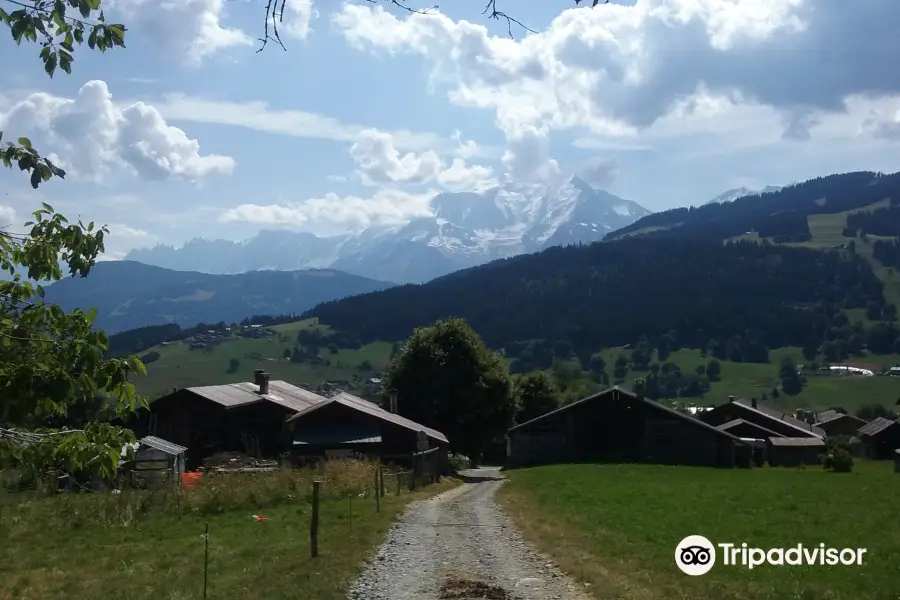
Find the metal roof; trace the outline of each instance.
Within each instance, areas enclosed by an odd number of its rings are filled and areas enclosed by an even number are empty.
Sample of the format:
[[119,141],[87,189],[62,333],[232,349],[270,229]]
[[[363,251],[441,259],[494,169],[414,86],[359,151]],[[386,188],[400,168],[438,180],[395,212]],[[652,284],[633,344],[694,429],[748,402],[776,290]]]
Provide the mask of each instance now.
[[[668,413],[691,424],[746,445],[741,439],[734,435],[702,421],[691,415],[677,411],[647,397],[643,397],[639,399],[654,409]],[[615,386],[554,410],[508,429],[508,435],[519,429],[581,404],[591,401],[614,392],[628,396],[634,399],[638,399],[637,395],[627,390]]]
[[782,435],[763,426],[739,418],[717,426],[718,429],[726,431],[740,425],[746,425],[766,433],[773,437],[782,437]]
[[185,452],[189,449],[155,436],[147,436],[139,440],[140,444],[153,448],[172,455],[178,455]]
[[300,427],[293,432],[293,445],[323,445],[346,444],[380,443],[382,439],[379,429],[374,423],[357,423],[347,424],[337,423],[328,426],[308,429]]
[[774,446],[795,447],[808,446],[824,446],[825,442],[821,438],[815,437],[772,437],[767,440]]
[[892,420],[881,417],[878,417],[857,430],[858,435],[871,436],[877,435],[888,428],[894,425],[900,426],[900,423]]
[[830,409],[817,414],[817,418],[818,422],[825,422],[832,419],[837,416],[844,414],[832,409]]
[[392,413],[380,407],[376,404],[345,392],[342,392],[317,404],[310,406],[287,419],[288,422],[293,422],[312,412],[332,403],[336,403],[386,421],[413,431],[425,431],[426,435],[441,442],[450,443],[443,433],[415,422],[398,414]]
[[272,402],[294,411],[299,412],[313,405],[326,400],[323,396],[280,380],[269,382],[269,394],[263,395],[258,394],[258,384],[246,382],[208,386],[190,387],[186,389],[190,392],[219,404],[227,409],[248,405],[264,401]]
[[738,405],[747,410],[768,418],[780,421],[799,431],[821,438],[826,437],[827,433],[818,427],[812,426],[778,410],[759,405],[755,408],[749,403],[753,401],[750,401],[744,399],[734,400],[733,404]]
[[858,422],[861,426],[867,423],[866,421],[857,417],[850,415],[842,413],[835,412],[832,414],[828,414],[823,418],[821,414],[819,415],[819,419],[816,425],[819,426],[825,424],[830,423],[837,420],[846,418]]

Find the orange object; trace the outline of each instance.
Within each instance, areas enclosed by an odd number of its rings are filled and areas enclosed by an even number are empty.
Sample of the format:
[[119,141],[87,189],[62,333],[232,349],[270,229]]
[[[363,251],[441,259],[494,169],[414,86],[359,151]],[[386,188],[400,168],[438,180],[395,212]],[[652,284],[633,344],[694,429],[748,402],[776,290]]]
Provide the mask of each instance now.
[[186,489],[192,488],[196,483],[202,476],[202,473],[198,472],[187,472],[182,474],[182,487]]

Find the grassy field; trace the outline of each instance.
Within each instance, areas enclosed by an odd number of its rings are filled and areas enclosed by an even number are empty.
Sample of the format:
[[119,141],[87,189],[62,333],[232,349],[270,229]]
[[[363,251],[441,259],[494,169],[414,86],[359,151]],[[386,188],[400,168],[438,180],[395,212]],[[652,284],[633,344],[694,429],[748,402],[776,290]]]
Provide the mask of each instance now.
[[[209,524],[208,598],[218,600],[243,600],[247,598],[330,600],[344,599],[347,587],[359,573],[363,560],[370,556],[406,503],[454,487],[459,481],[446,478],[440,483],[396,496],[392,479],[385,476],[388,490],[378,513],[371,488],[364,498],[356,493],[372,482],[372,471],[358,468],[355,481],[345,473],[327,479],[322,485],[323,500],[320,505],[319,556],[311,559],[309,543],[310,506],[308,485],[286,482],[284,474],[273,475],[269,486],[259,483],[260,475],[239,479],[221,489],[200,489],[186,493],[175,510],[172,498],[162,499],[141,493],[67,495],[22,502],[15,497],[0,498],[0,538],[6,540],[0,549],[0,600],[46,600],[72,598],[122,600],[182,600],[203,598],[205,525]],[[252,515],[264,515],[268,520],[258,522]]]
[[[888,464],[864,463],[849,474],[830,473],[819,468],[730,470],[644,465],[564,465],[509,471],[509,482],[500,490],[500,500],[526,535],[570,573],[590,584],[590,589],[599,600],[655,600],[664,599],[721,600],[855,600],[896,599],[900,591],[896,565],[900,562],[900,525],[895,512],[898,477]],[[715,567],[702,578],[681,574],[674,562],[675,547],[686,535],[703,535],[714,543],[729,542],[768,549],[795,545],[866,548],[863,566],[761,566],[753,570],[723,565],[720,552]]]
[[[765,392],[767,405],[787,410],[796,408],[825,409],[832,406],[842,406],[851,412],[861,405],[877,403],[890,407],[894,405],[900,395],[900,379],[882,376],[865,377],[849,376],[807,376],[807,384],[801,393],[795,396],[788,396],[782,393],[775,399],[772,395],[772,389],[779,385],[778,372],[780,361],[784,355],[790,356],[799,364],[806,363],[799,348],[783,348],[770,351],[770,363],[738,363],[721,361],[721,380],[711,384],[711,390],[704,398],[694,400],[699,404],[719,404],[728,400],[729,395],[734,395],[738,398],[761,398]],[[697,350],[680,350],[672,353],[666,360],[677,364],[685,374],[694,371],[696,367],[707,364],[711,357],[703,357]],[[851,359],[847,362],[872,363],[888,366],[900,363],[900,355],[872,355]],[[628,354],[629,350],[608,349],[603,352],[610,373],[620,351]],[[647,373],[631,371],[625,383],[635,378],[645,376]]]
[[[385,368],[389,362],[391,343],[376,342],[355,350],[343,349],[332,355],[324,347],[320,353],[330,361],[330,366],[317,366],[307,363],[294,363],[284,358],[283,351],[295,347],[297,334],[301,328],[322,327],[314,325],[312,319],[270,327],[281,335],[257,339],[250,339],[233,336],[208,350],[191,350],[188,343],[178,343],[152,348],[161,355],[158,360],[147,365],[147,376],[134,381],[138,391],[152,400],[169,392],[174,388],[231,383],[252,380],[253,369],[261,368],[270,373],[273,380],[281,379],[295,384],[319,385],[332,380],[346,380],[360,384]],[[239,360],[239,368],[233,372],[228,372],[231,359]],[[372,371],[361,371],[358,366],[366,361],[372,365]]]

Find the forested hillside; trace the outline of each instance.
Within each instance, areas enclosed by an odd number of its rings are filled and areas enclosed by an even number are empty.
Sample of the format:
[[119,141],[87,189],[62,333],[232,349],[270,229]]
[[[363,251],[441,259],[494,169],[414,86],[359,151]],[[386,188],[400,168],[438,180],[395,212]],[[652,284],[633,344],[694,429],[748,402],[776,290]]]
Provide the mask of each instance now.
[[[729,203],[716,203],[698,207],[680,208],[652,214],[605,237],[610,241],[638,234],[652,238],[723,240],[753,231],[776,242],[805,242],[812,239],[807,217],[811,215],[832,214],[863,208],[887,199],[900,204],[900,172],[888,175],[870,172],[856,172],[820,177],[765,194],[739,198]],[[873,217],[867,222],[872,234],[892,226],[887,223],[879,225]],[[899,223],[897,215],[891,214],[894,223]],[[898,235],[898,233],[879,233],[879,235]]]
[[[320,305],[306,314],[338,330],[353,332],[363,340],[403,340],[416,328],[447,316],[464,317],[492,347],[512,350],[528,340],[546,340],[571,348],[585,363],[592,352],[605,347],[636,343],[643,337],[657,338],[673,331],[681,347],[707,348],[712,342],[767,359],[757,348],[818,344],[842,326],[851,328],[841,309],[865,308],[883,315],[895,311],[884,303],[883,286],[868,263],[854,253],[842,253],[747,242],[730,243],[641,239],[559,248],[458,272],[423,285],[399,287]],[[889,348],[897,333],[891,328]]]

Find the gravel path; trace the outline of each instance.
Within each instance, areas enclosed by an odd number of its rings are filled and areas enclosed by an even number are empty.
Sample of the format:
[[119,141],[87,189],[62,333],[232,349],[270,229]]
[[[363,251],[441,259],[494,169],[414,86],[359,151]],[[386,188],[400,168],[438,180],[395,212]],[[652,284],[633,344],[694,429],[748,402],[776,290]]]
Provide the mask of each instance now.
[[469,482],[433,498],[411,505],[390,531],[385,542],[348,594],[350,600],[590,600],[583,587],[567,578],[523,540],[492,498],[502,482],[502,473],[494,467],[463,472]]

